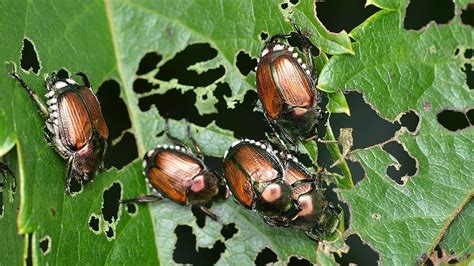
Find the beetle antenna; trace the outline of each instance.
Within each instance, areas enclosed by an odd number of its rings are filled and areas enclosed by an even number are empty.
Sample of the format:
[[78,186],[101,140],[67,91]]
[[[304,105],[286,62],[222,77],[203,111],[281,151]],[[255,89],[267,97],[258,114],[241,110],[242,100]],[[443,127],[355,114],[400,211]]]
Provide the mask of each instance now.
[[10,75],[20,83],[20,84],[25,90],[28,94],[35,102],[40,110],[41,115],[46,119],[48,118],[48,112],[46,108],[40,100],[38,96],[26,83],[15,71],[11,71],[13,72],[9,72]]
[[78,72],[71,76],[79,76],[82,80],[83,83],[86,87],[91,88],[91,85],[88,78],[86,74],[82,72]]

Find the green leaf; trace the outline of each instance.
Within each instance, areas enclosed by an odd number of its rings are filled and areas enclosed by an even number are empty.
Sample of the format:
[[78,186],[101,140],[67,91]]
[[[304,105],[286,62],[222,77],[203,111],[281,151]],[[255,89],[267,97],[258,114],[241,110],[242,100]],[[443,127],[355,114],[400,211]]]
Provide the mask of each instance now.
[[336,167],[340,168],[343,174],[342,176],[335,174],[333,176],[338,188],[345,189],[349,189],[354,187],[352,176],[351,172],[345,159],[345,155],[342,154],[333,132],[329,122],[326,125],[326,130],[325,141],[331,141],[335,143],[327,143],[328,150],[335,163],[337,163]]
[[[88,75],[95,89],[106,80],[115,79],[120,85],[120,96],[126,104],[131,123],[130,132],[134,134],[140,158],[151,147],[166,140],[157,136],[164,129],[164,120],[155,108],[145,112],[138,107],[139,98],[147,96],[134,93],[133,85],[140,60],[147,52],[155,51],[163,57],[158,68],[188,46],[199,43],[207,43],[218,52],[215,58],[192,65],[188,69],[201,73],[223,66],[226,74],[208,86],[198,87],[181,84],[177,79],[166,81],[156,79],[151,71],[144,76],[161,88],[149,94],[164,94],[168,89],[193,90],[197,96],[196,107],[201,115],[216,112],[214,92],[220,83],[227,83],[232,92],[224,97],[229,108],[242,101],[247,90],[254,90],[255,75],[243,76],[235,66],[237,54],[242,51],[257,57],[263,44],[259,37],[261,32],[272,34],[292,31],[292,26],[284,18],[279,1],[163,1],[90,0],[78,2],[39,2],[31,1],[1,2],[0,33],[6,45],[0,51],[1,62],[14,62],[19,73],[40,97],[45,94],[44,78],[49,73],[65,67],[70,73],[82,71]],[[173,263],[172,256],[176,240],[174,229],[180,224],[189,224],[198,238],[198,246],[210,246],[218,240],[224,241],[220,233],[220,225],[208,220],[204,228],[198,227],[190,209],[165,201],[148,206],[140,206],[135,214],[129,214],[124,206],[120,206],[117,217],[108,221],[102,212],[104,193],[112,188],[120,191],[121,198],[130,198],[147,193],[139,159],[119,171],[112,169],[97,175],[93,183],[87,184],[81,192],[72,197],[64,194],[65,162],[47,144],[43,137],[44,122],[32,101],[19,85],[5,72],[0,75],[1,96],[0,100],[0,134],[1,152],[5,153],[15,145],[18,151],[19,179],[19,211],[17,221],[18,232],[30,236],[33,263],[58,265],[76,262],[83,264],[130,264],[138,260],[144,264]],[[253,262],[258,252],[267,246],[275,251],[281,261],[287,261],[290,256],[304,257],[316,263],[316,243],[305,236],[303,232],[290,229],[268,227],[256,213],[244,210],[230,200],[225,203],[216,203],[212,210],[220,216],[225,223],[235,223],[238,233],[230,239],[225,241],[226,251],[220,258],[221,263]],[[221,157],[234,139],[233,134],[212,124],[204,128],[192,126],[192,132],[206,155]],[[299,7],[298,19],[306,21],[303,25],[316,27],[320,33],[318,42],[329,53],[350,52],[350,43],[346,34],[333,35],[326,32],[314,18],[314,14]],[[34,46],[41,66],[38,74],[21,70],[20,60],[23,38],[28,38]],[[185,122],[171,121],[169,130],[184,139]],[[51,246],[46,254],[42,254],[39,243],[48,238]],[[11,232],[13,218],[5,218],[0,224]],[[88,224],[98,220],[99,228],[96,232]],[[20,254],[28,252],[26,243],[23,250]],[[2,239],[0,246],[4,247],[6,242]]]
[[[345,97],[342,91],[336,90],[329,90],[329,91],[319,88],[327,93],[329,101],[326,108],[328,112],[335,113],[345,113],[350,116],[350,110]],[[322,51],[319,56],[316,57],[314,61],[315,67],[317,69],[317,73],[320,73],[324,66],[327,62],[329,60],[327,55]]]
[[449,227],[440,243],[441,249],[446,250],[447,254],[452,254],[461,261],[465,259],[468,256],[474,254],[474,247],[472,241],[474,238],[474,231],[472,230],[474,227],[474,204],[472,198],[455,219]]
[[[382,264],[406,265],[414,262],[424,254],[430,254],[450,225],[472,196],[474,191],[474,163],[472,155],[474,132],[472,127],[452,133],[438,123],[437,114],[445,109],[466,110],[473,107],[474,96],[466,85],[465,76],[461,69],[466,59],[461,55],[455,56],[455,49],[465,47],[474,47],[474,32],[471,27],[461,24],[458,16],[448,25],[429,24],[423,31],[411,31],[403,30],[400,12],[380,11],[356,28],[351,34],[357,41],[353,44],[355,56],[333,56],[325,66],[320,76],[319,86],[328,89],[342,88],[362,91],[365,99],[384,118],[394,122],[402,113],[412,110],[420,117],[419,129],[414,136],[403,129],[395,137],[418,163],[416,175],[407,178],[405,185],[398,185],[387,176],[387,167],[398,162],[378,146],[352,152],[366,170],[366,177],[353,190],[340,192],[351,207],[352,232],[357,233],[381,255]],[[376,1],[391,6],[396,1]],[[459,242],[471,241],[465,234]]]
[[394,11],[399,10],[404,6],[405,1],[397,0],[367,0],[366,5],[373,5],[378,7],[382,9]]
[[[2,232],[2,239],[0,242],[0,248],[2,251],[2,261],[7,261],[11,264],[18,265],[22,264],[23,256],[23,247],[27,247],[28,237],[22,237],[17,234],[16,221],[16,215],[19,204],[18,181],[14,179],[14,177],[8,175],[4,177],[0,172],[0,232]],[[8,159],[8,165],[15,175],[16,177],[16,170],[18,165],[15,152],[11,152],[6,156],[0,158],[2,163],[4,159]]]
[[329,103],[328,101],[327,110],[328,111],[332,113],[344,113],[348,115],[350,115],[350,110],[343,92],[337,92],[335,93],[328,93]]
[[[309,37],[313,44],[320,48],[324,53],[337,55],[344,54],[353,54],[354,52],[349,37],[345,31],[338,33],[333,33],[327,30],[321,22],[316,16],[315,11],[314,1],[300,1],[296,8],[292,10],[295,22],[300,26],[302,31],[305,33],[309,30]],[[310,31],[309,29],[315,29]]]

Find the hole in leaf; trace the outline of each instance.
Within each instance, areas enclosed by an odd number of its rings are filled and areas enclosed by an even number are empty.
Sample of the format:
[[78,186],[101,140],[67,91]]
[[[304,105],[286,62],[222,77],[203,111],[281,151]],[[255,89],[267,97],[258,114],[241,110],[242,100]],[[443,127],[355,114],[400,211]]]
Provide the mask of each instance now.
[[106,231],[106,235],[108,239],[112,239],[114,236],[114,231],[112,227],[108,227],[108,230]]
[[70,182],[69,190],[71,195],[72,196],[78,193],[82,190],[82,186],[78,181],[76,178],[72,178]]
[[330,119],[333,131],[337,138],[339,135],[340,128],[353,128],[353,138],[354,142],[353,149],[357,149],[369,147],[386,141],[393,137],[396,131],[400,129],[398,122],[392,123],[380,117],[364,100],[361,93],[357,92],[350,92],[345,95],[352,114],[350,117],[344,114],[332,114]]
[[350,248],[348,253],[342,253],[342,257],[336,254],[334,255],[336,262],[342,265],[349,265],[352,263],[359,265],[378,265],[379,254],[373,250],[370,246],[362,242],[361,238],[356,234],[352,234],[347,238],[346,243]]
[[199,247],[196,253],[196,238],[192,231],[192,227],[185,225],[178,225],[175,230],[177,236],[177,240],[175,248],[173,255],[173,260],[177,263],[189,264],[198,265],[212,265],[216,263],[220,258],[220,254],[225,251],[225,244],[219,240],[215,242],[212,248],[203,248]]
[[365,176],[365,172],[363,168],[359,162],[348,160],[346,160],[350,169],[354,183],[355,184],[360,183],[358,182],[362,181]]
[[463,129],[469,127],[470,124],[465,114],[461,112],[452,110],[444,110],[437,115],[437,119],[440,124],[445,128],[451,131],[455,131]]
[[126,105],[120,97],[120,87],[119,83],[114,80],[107,80],[99,86],[97,94],[106,123],[109,130],[109,140],[112,140],[120,136],[123,131],[131,127],[131,124]]
[[266,32],[261,32],[260,35],[259,34],[261,40],[263,41],[267,40],[267,39],[269,36],[270,35]]
[[184,50],[176,54],[174,58],[164,64],[160,69],[158,73],[155,77],[160,80],[167,81],[176,78],[181,85],[191,85],[197,87],[204,87],[210,85],[225,74],[225,70],[223,66],[220,66],[214,69],[210,69],[200,74],[193,70],[188,70],[187,68],[201,61],[207,61],[217,56],[217,51],[208,44],[194,44],[189,46]]
[[[100,102],[102,111],[109,130],[108,148],[106,154],[104,162],[107,167],[114,166],[119,169],[133,160],[138,157],[138,153],[135,140],[133,134],[128,132],[124,133],[123,132],[131,127],[131,124],[127,108],[124,102],[120,97],[120,85],[114,80],[105,81],[99,88],[97,95]],[[114,144],[120,136],[121,138],[118,143]],[[121,151],[128,151],[126,152],[119,152]]]
[[[194,105],[196,96],[193,91],[187,91],[182,94],[178,89],[172,89],[161,95],[160,94],[144,97],[139,99],[139,106],[142,111],[148,111],[151,105],[153,104],[159,108],[160,115],[164,116],[168,118],[179,119],[187,118],[192,121],[190,117],[185,117],[190,113],[194,114],[194,116],[199,116],[197,109]],[[179,104],[179,108],[176,108],[176,104]]]
[[69,78],[70,76],[69,72],[66,69],[62,68],[58,70],[57,73],[58,78],[63,79]]
[[[8,162],[7,157],[3,157],[3,162],[0,161],[0,219],[2,219],[4,214],[5,209],[4,202],[9,204],[10,197],[14,197],[16,190],[17,180],[12,168]],[[9,154],[16,153],[16,151],[10,151]],[[11,156],[16,156],[15,154]]]
[[339,32],[343,30],[349,32],[379,10],[381,10],[373,5],[364,7],[366,1],[362,0],[349,1],[343,0],[332,0],[330,1],[316,1],[316,10],[317,16],[328,30],[335,32]]
[[[199,126],[206,126],[214,120],[219,127],[234,131],[236,138],[265,139],[265,132],[272,132],[266,121],[262,113],[254,110],[257,100],[257,94],[253,91],[248,91],[245,96],[243,103],[236,104],[234,109],[227,108],[227,104],[224,99],[224,95],[230,96],[231,92],[227,83],[219,83],[214,93],[218,101],[216,107],[218,111],[217,114],[209,114],[200,116],[195,106],[196,97],[194,91],[188,91],[183,94],[178,90],[174,89],[168,91],[163,95],[155,95],[144,97],[139,100],[139,106],[142,111],[148,110],[153,103],[157,107],[161,116],[177,120],[184,119]],[[177,103],[179,103],[179,108],[175,108]]]
[[137,75],[143,75],[155,69],[157,65],[161,60],[162,56],[157,54],[156,52],[150,52],[145,55],[141,60],[139,64],[138,70],[136,72]]
[[465,58],[468,59],[472,58],[473,57],[474,49],[466,49],[464,55]]
[[226,239],[224,240],[228,240],[234,236],[238,231],[238,230],[235,225],[235,223],[229,223],[224,225],[221,230],[221,235]]
[[439,0],[435,1],[427,0],[411,0],[408,6],[406,11],[406,15],[404,21],[404,28],[418,30],[429,23],[430,21],[434,21],[439,24],[445,24],[449,22],[454,16],[454,2],[451,0]]
[[43,255],[45,255],[50,252],[51,248],[51,238],[48,236],[46,236],[40,241],[39,246],[39,247]]
[[56,214],[56,209],[54,208],[50,208],[51,215],[54,217]]
[[469,3],[466,9],[462,11],[461,16],[461,20],[463,24],[469,25],[474,27],[474,5],[472,2],[470,5]]
[[434,249],[432,253],[429,256],[425,255],[420,258],[419,261],[424,262],[425,262],[424,265],[447,265],[453,263],[457,263],[458,261],[455,257],[453,253],[446,250],[440,248],[439,243]]
[[266,248],[259,252],[256,257],[255,262],[255,264],[256,266],[265,265],[279,261],[276,253],[267,247]]
[[30,233],[29,235],[28,233],[26,239],[28,247],[27,248],[27,252],[25,260],[25,265],[29,265],[27,266],[33,265],[32,260],[32,234]]
[[410,156],[406,150],[405,150],[401,144],[395,141],[391,141],[383,146],[383,149],[394,157],[398,162],[401,166],[398,170],[392,165],[388,166],[387,171],[387,175],[393,180],[401,185],[405,185],[407,180],[403,180],[404,177],[409,177],[413,176],[416,172],[416,162],[414,158]]
[[294,4],[292,5],[297,5],[299,2],[299,0],[290,0],[290,3]]
[[468,85],[469,89],[474,90],[474,72],[471,64],[465,64],[463,69],[461,70],[465,73],[466,77],[466,84]]
[[111,224],[117,221],[118,217],[119,205],[120,205],[119,201],[121,197],[121,191],[122,189],[120,184],[118,183],[113,183],[110,187],[103,192],[103,204],[102,209],[101,209],[104,220],[109,222]]
[[137,93],[144,93],[149,92],[153,89],[153,85],[146,80],[146,79],[139,78],[135,80],[133,84],[133,90]]
[[21,53],[21,57],[20,64],[22,69],[26,71],[32,70],[35,74],[38,74],[40,68],[40,64],[38,58],[37,53],[34,46],[29,40],[25,38],[23,41],[23,47]]
[[192,206],[191,209],[194,216],[195,216],[197,225],[201,228],[202,228],[206,225],[205,224],[206,219],[205,221],[206,216],[199,207],[195,206]]
[[461,49],[457,48],[456,49],[454,53],[455,57],[456,56],[459,54],[460,50]]
[[310,266],[312,265],[307,259],[295,257],[291,257],[287,265],[290,266]]
[[257,65],[257,60],[250,57],[249,54],[243,51],[240,51],[237,56],[236,61],[236,65],[242,75],[247,76]]
[[128,203],[126,206],[126,209],[129,214],[133,215],[135,214],[137,210],[137,206],[136,205],[132,203]]
[[95,233],[98,233],[100,228],[99,229],[99,224],[100,220],[97,216],[93,215],[92,214],[89,220],[89,226],[91,230]]
[[415,132],[418,126],[420,120],[418,116],[414,111],[410,111],[403,114],[404,115],[400,118],[400,122],[403,127],[407,128],[407,130],[413,133]]
[[288,8],[288,3],[282,3],[281,6],[282,9],[284,10]]
[[471,126],[474,126],[474,109],[471,109],[467,111],[466,114],[467,117],[469,121]]
[[138,157],[138,152],[135,139],[133,134],[129,132],[126,132],[118,143],[112,146],[108,146],[107,152],[105,156],[105,163],[106,167],[113,166],[120,169],[131,162]]

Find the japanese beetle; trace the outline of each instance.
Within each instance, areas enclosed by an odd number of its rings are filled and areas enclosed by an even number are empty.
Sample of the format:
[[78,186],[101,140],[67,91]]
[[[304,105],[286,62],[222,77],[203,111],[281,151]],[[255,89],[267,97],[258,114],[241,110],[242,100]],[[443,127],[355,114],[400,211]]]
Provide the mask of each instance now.
[[93,179],[95,173],[102,165],[107,146],[107,139],[109,134],[108,129],[101,110],[99,102],[91,87],[90,83],[86,75],[80,72],[74,75],[81,78],[83,84],[79,84],[75,81],[69,78],[65,79],[61,79],[53,72],[46,80],[46,87],[48,91],[45,95],[47,99],[47,109],[37,95],[16,72],[11,72],[11,76],[17,80],[36,104],[40,110],[41,114],[45,120],[44,135],[49,145],[53,147],[61,157],[68,161],[66,184],[66,192],[71,194],[71,180],[74,178],[79,184]]
[[306,39],[297,26],[293,23],[298,35],[302,41],[303,45],[303,50],[306,57],[306,65],[294,48],[285,42],[279,40],[285,40],[291,36],[291,34],[277,34],[271,37],[262,50],[256,69],[256,85],[259,98],[262,103],[265,116],[272,128],[281,132],[285,139],[294,144],[300,139],[307,139],[316,137],[318,123],[322,118],[321,110],[317,105],[322,100],[316,88],[316,74],[314,70],[311,51],[311,46]]
[[281,221],[277,219],[268,219],[267,222],[277,225],[288,226],[302,230],[310,237],[317,240],[322,239],[327,235],[330,235],[336,231],[339,224],[339,214],[341,210],[335,208],[332,204],[327,201],[323,190],[318,183],[318,181],[295,157],[290,154],[281,152],[280,157],[282,161],[285,161],[286,169],[286,174],[284,178],[285,182],[292,186],[292,197],[297,200],[300,210],[297,215],[290,220],[289,224],[285,221]]
[[296,200],[293,199],[291,186],[284,181],[285,172],[282,163],[269,144],[266,144],[252,140],[245,139],[240,141],[234,142],[225,155],[224,159],[223,168],[224,176],[231,191],[235,199],[243,206],[248,209],[255,210],[264,217],[276,217],[285,221],[297,215],[299,208]]
[[339,223],[338,211],[327,201],[315,178],[308,171],[296,158],[286,153],[277,154],[268,144],[246,139],[234,143],[226,154],[224,160],[224,176],[231,191],[236,201],[246,208],[257,211],[265,220],[268,224],[276,226],[291,227],[302,230],[311,238],[317,240],[335,232]]
[[160,145],[153,149],[151,149],[145,154],[142,166],[145,179],[153,193],[155,194],[137,198],[123,200],[122,203],[141,202],[152,202],[167,198],[181,205],[193,205],[197,206],[207,215],[214,220],[219,221],[218,217],[204,206],[213,201],[226,200],[229,196],[229,192],[224,180],[221,176],[214,171],[208,170],[203,161],[203,156],[197,147],[197,157],[188,147],[181,143],[174,145]]

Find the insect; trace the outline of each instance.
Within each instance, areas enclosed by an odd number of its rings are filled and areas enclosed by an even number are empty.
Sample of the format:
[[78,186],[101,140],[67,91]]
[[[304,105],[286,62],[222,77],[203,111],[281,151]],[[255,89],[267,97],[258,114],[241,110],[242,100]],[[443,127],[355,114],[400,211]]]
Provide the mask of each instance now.
[[284,181],[285,170],[284,167],[270,145],[262,143],[257,141],[245,139],[245,140],[234,142],[225,155],[224,159],[223,168],[224,176],[231,191],[235,199],[243,206],[248,209],[255,210],[266,218],[269,217],[277,217],[284,222],[298,214],[299,208],[297,201],[293,199],[291,186]]
[[318,240],[336,231],[339,224],[338,210],[331,205],[326,199],[316,180],[296,158],[287,153],[277,154],[268,144],[246,139],[234,143],[229,150],[224,159],[224,176],[233,195],[237,202],[248,209],[255,210],[262,215],[265,221],[270,225],[296,228],[302,230],[311,238]]
[[109,134],[108,129],[101,110],[99,102],[96,96],[93,92],[89,81],[86,75],[80,72],[73,75],[82,78],[82,85],[69,78],[65,79],[60,78],[53,72],[46,80],[46,87],[48,91],[45,95],[47,99],[46,103],[47,107],[43,104],[37,95],[16,72],[10,72],[11,76],[17,80],[37,105],[41,114],[45,120],[44,135],[49,145],[53,147],[61,157],[68,161],[66,183],[66,192],[71,194],[71,182],[74,178],[80,185],[84,182],[92,180],[96,171],[101,168],[107,146],[107,139]]
[[288,224],[286,220],[282,223],[277,219],[268,219],[267,222],[283,226],[290,226],[304,231],[310,238],[318,240],[332,234],[337,230],[339,223],[339,215],[341,211],[326,200],[324,193],[314,175],[310,174],[304,165],[297,160],[297,158],[286,152],[280,152],[280,157],[286,166],[286,173],[284,179],[287,184],[291,185],[292,189],[292,197],[297,201],[300,210],[296,216],[290,219]]
[[143,202],[152,202],[167,198],[181,205],[193,205],[197,206],[207,215],[215,221],[219,221],[218,217],[204,206],[214,201],[224,200],[228,198],[230,194],[223,178],[214,171],[208,170],[203,161],[203,156],[195,141],[191,138],[197,152],[197,156],[192,152],[189,147],[177,140],[169,136],[177,145],[160,145],[146,153],[143,160],[143,174],[146,180],[154,194],[132,199],[123,200],[122,203]]
[[294,144],[300,139],[309,139],[317,136],[317,126],[322,117],[322,112],[318,104],[321,100],[321,96],[316,89],[316,74],[314,70],[310,44],[301,32],[294,22],[293,24],[303,45],[303,49],[306,59],[305,64],[293,47],[289,46],[286,40],[292,35],[290,34],[277,34],[271,37],[266,43],[262,50],[256,69],[256,85],[259,98],[262,103],[264,114],[271,127],[281,133],[285,139]]

